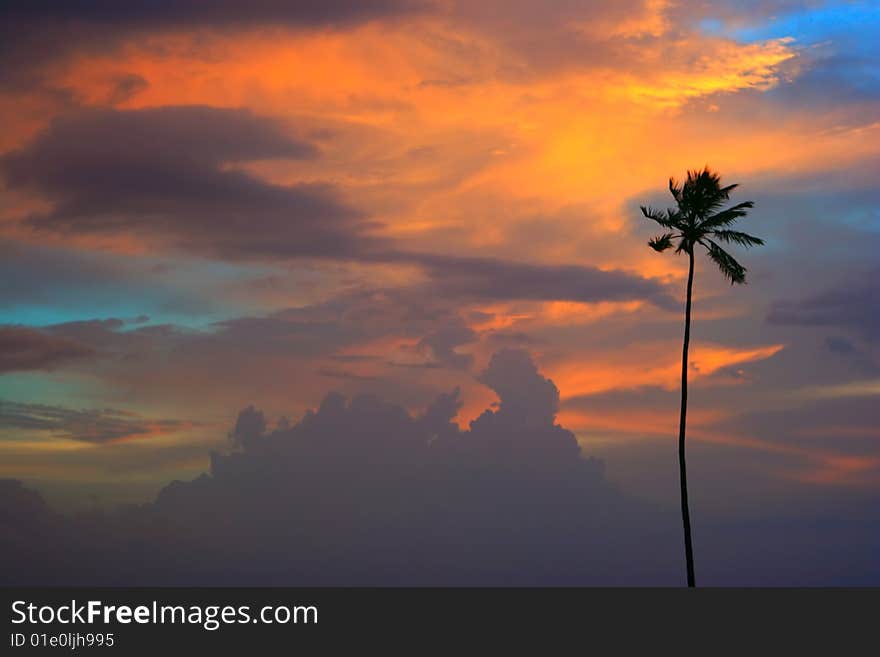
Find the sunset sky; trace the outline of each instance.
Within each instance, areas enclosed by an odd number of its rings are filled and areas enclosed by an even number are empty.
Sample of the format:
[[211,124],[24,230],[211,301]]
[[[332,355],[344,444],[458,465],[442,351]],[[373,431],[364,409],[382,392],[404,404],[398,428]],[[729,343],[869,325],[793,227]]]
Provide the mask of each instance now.
[[707,258],[698,261],[691,366],[691,500],[696,518],[808,512],[820,500],[877,500],[880,492],[880,293],[880,13],[875,2],[810,1],[330,0],[323,2],[222,2],[107,3],[10,2],[0,34],[0,477],[18,479],[64,510],[150,501],[168,481],[192,479],[209,468],[209,451],[225,451],[240,410],[254,404],[272,425],[296,422],[329,392],[374,394],[418,414],[440,394],[460,388],[462,429],[499,399],[484,373],[492,355],[506,348],[524,349],[561,393],[557,423],[574,432],[584,454],[604,461],[606,476],[628,494],[677,508],[676,442],[685,258],[656,254],[645,245],[655,230],[639,213],[639,204],[670,205],[666,179],[707,164],[740,186],[731,201],[756,201],[742,229],[765,238],[767,246],[738,254],[749,271],[749,285],[731,288]]

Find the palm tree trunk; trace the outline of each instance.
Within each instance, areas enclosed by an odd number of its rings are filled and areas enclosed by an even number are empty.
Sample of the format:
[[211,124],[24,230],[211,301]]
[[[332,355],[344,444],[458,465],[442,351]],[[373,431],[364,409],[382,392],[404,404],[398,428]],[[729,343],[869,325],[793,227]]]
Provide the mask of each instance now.
[[687,379],[691,316],[693,278],[694,274],[694,255],[692,248],[689,252],[689,270],[687,288],[684,336],[682,358],[680,422],[679,433],[679,460],[681,505],[687,569],[687,581],[689,587],[695,587],[694,565],[690,518],[688,499],[685,451],[686,418],[687,410]]

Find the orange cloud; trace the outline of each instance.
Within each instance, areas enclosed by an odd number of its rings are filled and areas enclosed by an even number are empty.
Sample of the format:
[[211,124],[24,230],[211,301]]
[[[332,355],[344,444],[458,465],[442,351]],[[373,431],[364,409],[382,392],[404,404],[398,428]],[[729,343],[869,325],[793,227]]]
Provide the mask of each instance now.
[[[629,346],[620,353],[610,353],[606,352],[591,354],[588,362],[581,362],[577,359],[567,359],[563,362],[547,364],[547,370],[565,398],[618,389],[633,389],[645,386],[660,386],[672,390],[679,385],[680,371],[680,346],[663,343],[646,342]],[[697,381],[714,373],[723,368],[769,358],[783,349],[785,345],[770,345],[748,349],[734,348],[704,343],[692,346],[690,363],[691,381]]]
[[[73,89],[86,102],[104,102],[122,74],[141,77],[148,84],[121,104],[130,108],[189,103],[249,107],[257,112],[285,118],[297,135],[322,134],[320,160],[252,165],[261,175],[277,183],[328,181],[343,185],[353,203],[382,221],[385,232],[417,248],[453,252],[463,249],[502,252],[515,258],[548,262],[585,261],[604,267],[630,267],[650,276],[679,277],[681,268],[671,259],[654,258],[629,232],[635,218],[627,200],[641,191],[661,188],[666,177],[709,159],[717,168],[742,176],[855,158],[878,151],[870,127],[825,132],[807,110],[787,125],[723,116],[723,111],[696,116],[678,111],[696,99],[749,89],[763,90],[796,73],[798,53],[790,39],[747,44],[695,35],[641,42],[633,58],[538,73],[521,78],[499,74],[511,54],[489,36],[428,18],[391,25],[368,25],[346,31],[320,32],[253,30],[224,34],[175,32],[133,39],[112,56],[76,55],[58,75],[57,83]],[[620,34],[663,34],[667,2],[648,2],[643,14],[613,20]],[[521,222],[543,218],[569,237],[538,242],[516,229]],[[138,249],[131,240],[105,238],[101,248]],[[557,215],[563,208],[574,208],[566,219]],[[618,238],[614,249],[597,247]]]

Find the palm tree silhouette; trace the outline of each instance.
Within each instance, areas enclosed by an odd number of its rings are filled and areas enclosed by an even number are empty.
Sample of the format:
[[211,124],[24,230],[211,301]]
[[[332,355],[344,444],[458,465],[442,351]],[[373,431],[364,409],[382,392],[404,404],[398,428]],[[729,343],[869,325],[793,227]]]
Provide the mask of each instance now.
[[717,243],[733,243],[747,248],[764,244],[763,240],[745,233],[729,229],[738,219],[745,216],[754,203],[747,201],[722,209],[737,184],[722,187],[720,175],[706,167],[702,170],[689,171],[683,185],[670,177],[669,188],[677,207],[663,211],[644,206],[640,208],[645,217],[652,220],[665,229],[664,233],[648,241],[649,246],[660,253],[675,245],[675,254],[686,253],[690,259],[687,283],[681,377],[681,398],[679,436],[679,462],[682,517],[684,532],[688,587],[695,587],[694,562],[687,485],[685,446],[687,403],[687,372],[694,271],[694,247],[701,245],[731,284],[745,284],[747,270]]

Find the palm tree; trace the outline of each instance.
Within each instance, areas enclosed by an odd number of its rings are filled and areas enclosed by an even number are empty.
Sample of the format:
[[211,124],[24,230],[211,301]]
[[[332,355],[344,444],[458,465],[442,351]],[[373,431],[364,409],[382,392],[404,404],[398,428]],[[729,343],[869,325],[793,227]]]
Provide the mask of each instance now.
[[689,264],[686,294],[685,319],[681,375],[681,399],[679,433],[679,460],[681,505],[684,534],[688,587],[695,587],[694,563],[687,486],[685,447],[687,400],[687,372],[694,271],[694,249],[698,244],[706,249],[709,257],[732,285],[746,283],[746,269],[720,246],[719,242],[736,244],[747,248],[764,244],[763,240],[745,233],[729,229],[738,219],[745,216],[754,203],[749,200],[722,210],[730,194],[738,185],[722,186],[719,174],[706,167],[701,171],[689,171],[683,185],[670,177],[669,188],[677,206],[663,211],[644,206],[640,208],[644,216],[660,225],[666,231],[647,242],[655,251],[662,252],[674,246],[676,254],[687,253]]

